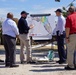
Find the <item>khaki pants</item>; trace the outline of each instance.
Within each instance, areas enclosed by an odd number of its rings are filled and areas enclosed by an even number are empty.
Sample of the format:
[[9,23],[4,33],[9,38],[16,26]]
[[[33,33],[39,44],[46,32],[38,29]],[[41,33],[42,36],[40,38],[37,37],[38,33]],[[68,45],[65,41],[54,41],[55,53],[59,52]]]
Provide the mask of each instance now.
[[74,53],[76,49],[76,34],[72,34],[71,36],[70,34],[70,39],[69,37],[70,41],[67,45],[67,62],[69,66],[69,67],[74,68]]
[[20,52],[20,59],[22,63],[25,59],[25,58],[24,45],[26,48],[26,61],[28,62],[32,60],[31,55],[31,48],[30,39],[28,34],[20,34],[19,36],[21,49]]

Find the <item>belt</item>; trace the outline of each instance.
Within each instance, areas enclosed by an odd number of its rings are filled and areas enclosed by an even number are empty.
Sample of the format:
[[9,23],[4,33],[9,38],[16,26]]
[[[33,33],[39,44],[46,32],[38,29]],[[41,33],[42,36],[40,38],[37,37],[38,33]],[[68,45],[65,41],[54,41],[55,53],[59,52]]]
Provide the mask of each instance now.
[[9,35],[5,34],[2,36],[12,37],[10,38],[16,39],[16,37],[13,37]]

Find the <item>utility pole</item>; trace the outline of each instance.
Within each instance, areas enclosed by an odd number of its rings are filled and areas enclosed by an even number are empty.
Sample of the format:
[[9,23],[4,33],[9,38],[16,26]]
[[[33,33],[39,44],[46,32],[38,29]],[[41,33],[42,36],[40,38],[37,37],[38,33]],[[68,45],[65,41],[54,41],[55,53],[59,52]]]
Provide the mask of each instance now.
[[73,0],[70,4],[66,6],[66,8],[72,4],[74,4],[72,3],[76,0]]

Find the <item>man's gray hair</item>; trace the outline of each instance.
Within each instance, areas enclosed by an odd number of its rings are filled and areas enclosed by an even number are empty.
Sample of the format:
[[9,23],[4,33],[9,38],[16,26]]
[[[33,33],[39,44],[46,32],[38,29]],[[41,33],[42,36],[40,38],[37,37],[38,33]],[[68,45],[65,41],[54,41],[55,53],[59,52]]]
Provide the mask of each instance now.
[[68,11],[72,13],[75,12],[76,12],[76,7],[74,6],[70,6],[68,10]]

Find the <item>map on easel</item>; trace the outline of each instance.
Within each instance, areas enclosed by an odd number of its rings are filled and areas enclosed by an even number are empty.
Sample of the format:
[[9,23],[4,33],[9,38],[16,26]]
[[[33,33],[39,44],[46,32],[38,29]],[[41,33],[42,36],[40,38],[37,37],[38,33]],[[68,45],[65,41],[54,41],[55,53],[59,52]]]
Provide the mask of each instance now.
[[51,14],[33,14],[27,17],[27,21],[29,25],[34,25],[34,28],[30,30],[30,35],[33,36],[47,36],[52,34],[52,30],[54,29],[55,25],[55,20],[54,16],[51,16]]

